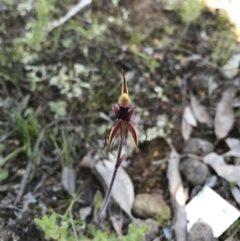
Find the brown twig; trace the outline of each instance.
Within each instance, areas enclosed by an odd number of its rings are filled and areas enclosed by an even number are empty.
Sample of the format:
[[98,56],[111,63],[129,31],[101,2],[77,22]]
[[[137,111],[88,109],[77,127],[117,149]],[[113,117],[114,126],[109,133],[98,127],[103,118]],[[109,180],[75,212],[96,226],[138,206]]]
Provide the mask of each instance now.
[[187,241],[187,223],[185,209],[185,198],[184,189],[182,183],[182,182],[178,168],[180,159],[179,154],[177,153],[170,140],[166,140],[171,149],[171,153],[169,157],[168,163],[167,176],[169,184],[169,189],[171,197],[171,200],[174,212],[174,230],[176,238],[177,241]]

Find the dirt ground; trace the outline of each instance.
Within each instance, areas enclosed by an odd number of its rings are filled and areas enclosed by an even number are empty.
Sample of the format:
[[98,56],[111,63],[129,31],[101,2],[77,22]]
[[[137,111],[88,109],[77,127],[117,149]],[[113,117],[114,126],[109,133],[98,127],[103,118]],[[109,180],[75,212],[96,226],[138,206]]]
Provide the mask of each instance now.
[[[62,240],[78,240],[69,238],[77,234],[80,240],[117,240],[111,212],[105,219],[105,231],[113,236],[101,239],[96,227],[96,194],[98,190],[104,195],[106,190],[100,173],[96,174],[95,164],[106,159],[115,160],[117,146],[115,141],[108,156],[104,150],[104,135],[116,118],[111,108],[112,104],[117,103],[121,90],[121,68],[125,72],[132,104],[138,107],[132,118],[146,131],[148,138],[144,142],[144,135],[139,129],[139,149],[135,150],[129,136],[123,148],[127,158],[123,163],[124,168],[131,181],[135,195],[144,193],[151,194],[160,194],[172,213],[167,220],[158,220],[156,237],[142,240],[176,240],[172,229],[174,212],[167,174],[168,160],[171,149],[165,139],[170,139],[177,152],[182,155],[188,138],[198,138],[206,140],[213,145],[213,152],[221,155],[230,149],[225,140],[228,137],[239,139],[239,64],[235,73],[230,72],[230,77],[224,71],[224,67],[232,56],[238,54],[240,50],[232,23],[220,10],[209,9],[196,4],[193,11],[191,7],[192,0],[185,1],[188,5],[171,5],[171,1],[145,0],[93,1],[64,23],[51,30],[53,22],[66,14],[68,10],[78,2],[74,0],[64,2],[40,0],[35,2],[27,0],[15,1],[6,0],[0,3],[0,52],[0,226],[0,240],[8,241],[13,240],[31,241],[36,240],[61,240],[48,238],[33,219],[42,219],[43,214],[58,214],[54,232],[60,232],[60,226],[65,224],[69,235]],[[235,87],[234,103],[228,108],[234,111],[233,123],[225,136],[219,139],[216,124],[210,125],[198,122],[187,139],[184,135],[188,135],[182,128],[184,108],[190,105],[193,94],[213,120],[216,115],[216,110],[224,92],[230,87]],[[213,167],[209,167],[209,176],[217,176],[216,184],[213,189],[239,210],[239,204],[231,193],[231,183],[222,178]],[[240,237],[239,220],[232,231],[228,229],[218,240],[222,241],[231,236],[233,241]],[[191,184],[182,175],[183,185],[189,196],[187,202],[193,197],[197,187]],[[126,235],[131,219],[123,211],[122,216],[122,232]],[[84,220],[79,221],[84,207],[91,210]],[[227,160],[228,164],[237,165],[237,161],[232,156]],[[172,233],[170,238],[165,232]]]

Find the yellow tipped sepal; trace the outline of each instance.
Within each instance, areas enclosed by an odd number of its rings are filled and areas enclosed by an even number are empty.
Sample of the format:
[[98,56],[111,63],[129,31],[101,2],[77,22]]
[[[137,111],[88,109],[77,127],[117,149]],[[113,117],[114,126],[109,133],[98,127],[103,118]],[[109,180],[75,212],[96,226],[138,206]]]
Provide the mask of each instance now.
[[120,96],[118,101],[119,105],[125,107],[129,107],[129,106],[131,102],[131,100],[128,94],[128,91],[127,84],[124,71],[123,70],[121,71],[123,76],[122,91],[121,96]]

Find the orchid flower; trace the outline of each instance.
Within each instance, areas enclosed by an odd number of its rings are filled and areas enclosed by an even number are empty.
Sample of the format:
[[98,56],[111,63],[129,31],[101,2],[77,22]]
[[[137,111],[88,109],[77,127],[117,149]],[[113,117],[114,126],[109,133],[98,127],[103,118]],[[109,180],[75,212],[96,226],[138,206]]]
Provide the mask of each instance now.
[[117,119],[107,133],[105,139],[105,144],[108,138],[107,153],[110,147],[118,132],[120,132],[120,139],[118,148],[118,152],[116,161],[115,168],[110,185],[110,186],[103,202],[102,208],[101,208],[99,216],[100,218],[104,215],[110,196],[113,185],[117,171],[123,160],[125,156],[121,156],[122,147],[127,136],[127,132],[130,132],[131,135],[136,148],[138,147],[138,135],[134,125],[138,126],[138,128],[144,132],[142,128],[135,122],[131,118],[133,113],[137,106],[130,108],[131,100],[129,96],[125,75],[122,70],[123,80],[122,87],[122,91],[120,96],[118,100],[119,107],[115,105],[112,105],[112,108],[117,118]]

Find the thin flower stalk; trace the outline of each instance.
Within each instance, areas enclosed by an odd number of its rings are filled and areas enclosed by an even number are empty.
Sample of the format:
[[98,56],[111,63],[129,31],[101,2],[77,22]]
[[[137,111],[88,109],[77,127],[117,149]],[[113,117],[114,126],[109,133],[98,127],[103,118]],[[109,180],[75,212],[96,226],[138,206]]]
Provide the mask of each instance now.
[[118,133],[120,134],[118,149],[118,153],[117,155],[115,167],[112,177],[111,182],[106,195],[101,209],[99,215],[100,220],[104,215],[109,201],[116,176],[118,169],[125,157],[125,155],[121,156],[122,148],[123,145],[127,136],[127,132],[130,132],[131,135],[136,148],[138,147],[138,135],[134,125],[136,125],[143,131],[141,127],[131,119],[132,114],[133,114],[136,107],[129,108],[131,101],[130,96],[129,98],[127,84],[124,72],[122,70],[123,79],[122,88],[122,92],[119,98],[118,102],[119,106],[113,105],[112,108],[117,118],[117,119],[107,133],[105,140],[106,144],[106,138],[108,142],[107,147],[107,153],[113,141]]

